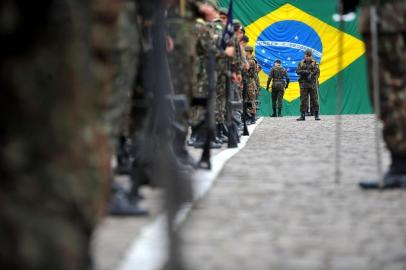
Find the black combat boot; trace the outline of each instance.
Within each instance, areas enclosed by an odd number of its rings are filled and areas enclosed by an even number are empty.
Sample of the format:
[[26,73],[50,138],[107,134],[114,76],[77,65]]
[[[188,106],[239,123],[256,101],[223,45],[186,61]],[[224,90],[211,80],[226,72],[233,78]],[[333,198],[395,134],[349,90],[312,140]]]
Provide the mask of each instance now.
[[305,111],[301,112],[301,116],[295,120],[300,121],[305,121],[305,112],[303,112]]
[[392,162],[389,170],[384,176],[382,182],[377,180],[373,181],[369,181],[359,182],[359,186],[364,189],[383,189],[406,188],[406,157],[399,156],[392,154]]
[[314,113],[315,120],[321,120],[319,117],[319,113],[320,112],[316,111]]
[[283,117],[282,113],[282,109],[280,107],[278,110],[278,117]]
[[223,131],[223,125],[225,124],[219,123],[216,126],[216,137],[220,139],[222,143],[223,143],[227,142],[228,138],[225,135]]
[[148,211],[140,206],[141,195],[135,196],[118,185],[114,183],[112,187],[112,193],[109,204],[109,212],[111,215],[122,216],[143,216],[148,215]]
[[272,113],[271,117],[277,117],[276,108],[273,108],[273,115]]

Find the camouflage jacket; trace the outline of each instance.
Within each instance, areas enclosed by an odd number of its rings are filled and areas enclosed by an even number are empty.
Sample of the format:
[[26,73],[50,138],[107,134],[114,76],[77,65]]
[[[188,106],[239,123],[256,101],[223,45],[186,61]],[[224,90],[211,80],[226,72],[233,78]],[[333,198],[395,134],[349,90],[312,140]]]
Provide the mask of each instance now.
[[288,72],[287,74],[286,68],[274,66],[270,71],[268,77],[267,85],[267,89],[269,89],[269,86],[272,80],[272,84],[277,83],[288,81],[289,81]]
[[296,72],[299,76],[299,81],[298,79],[301,88],[310,88],[315,87],[316,77],[318,73],[318,67],[317,62],[313,59],[309,61],[302,60],[298,65]]

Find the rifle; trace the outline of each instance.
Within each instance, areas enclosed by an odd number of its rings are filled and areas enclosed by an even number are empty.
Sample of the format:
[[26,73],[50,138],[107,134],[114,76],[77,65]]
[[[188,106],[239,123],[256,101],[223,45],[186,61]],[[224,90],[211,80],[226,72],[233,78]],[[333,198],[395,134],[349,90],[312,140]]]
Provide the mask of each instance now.
[[242,106],[241,102],[235,100],[235,94],[234,90],[231,86],[231,67],[229,59],[226,60],[227,66],[227,71],[225,75],[226,77],[226,100],[227,98],[226,107],[226,123],[228,130],[228,148],[234,148],[238,147],[238,140],[239,142],[238,133],[238,129],[234,121],[233,112],[236,110],[241,110]]
[[169,253],[168,269],[173,270],[178,270],[183,269],[180,257],[178,235],[175,228],[175,219],[179,210],[183,204],[191,199],[191,190],[190,181],[187,181],[185,174],[181,173],[173,148],[174,130],[173,126],[175,114],[172,85],[167,56],[166,47],[166,42],[167,34],[165,30],[165,21],[166,5],[163,0],[142,1],[134,0],[149,8],[152,15],[149,23],[144,23],[143,39],[151,46],[143,46],[143,64],[145,65],[142,70],[143,83],[143,87],[150,99],[150,109],[147,116],[144,131],[145,140],[142,145],[143,149],[142,153],[149,153],[152,161],[152,172],[154,179],[160,179],[165,189],[165,203],[168,221]]

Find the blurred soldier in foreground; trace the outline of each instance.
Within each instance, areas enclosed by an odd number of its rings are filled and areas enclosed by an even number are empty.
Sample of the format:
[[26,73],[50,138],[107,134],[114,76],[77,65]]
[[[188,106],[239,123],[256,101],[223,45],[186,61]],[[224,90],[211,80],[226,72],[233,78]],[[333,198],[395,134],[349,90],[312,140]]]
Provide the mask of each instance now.
[[[360,30],[363,35],[366,45],[368,61],[369,77],[372,86],[374,73],[372,72],[373,54],[372,49],[373,35],[377,34],[378,41],[379,65],[379,74],[380,100],[381,118],[383,122],[383,137],[387,147],[391,154],[391,163],[389,171],[385,174],[382,187],[380,185],[380,181],[362,182],[359,184],[363,188],[406,188],[406,75],[406,46],[405,42],[406,20],[406,2],[402,0],[394,0],[372,1],[365,0],[363,6],[360,21]],[[369,7],[376,2],[381,3],[376,6],[378,14],[378,32],[374,34],[371,28],[371,15]],[[348,12],[353,9],[357,1],[344,1],[344,12]]]
[[272,103],[273,113],[270,117],[282,117],[282,111],[283,99],[285,91],[288,87],[290,81],[286,69],[281,66],[281,61],[276,59],[274,67],[270,71],[268,76],[267,87],[267,91],[269,91],[269,86],[272,81]]
[[[218,7],[215,1],[211,0],[200,5],[200,13],[202,17],[197,20],[195,24],[195,34],[197,38],[196,42],[197,64],[197,81],[194,88],[194,98],[202,100],[207,100],[209,95],[209,84],[208,80],[209,72],[208,68],[209,54],[213,53],[217,55],[219,51],[219,48],[215,37],[217,33],[212,23],[218,16]],[[205,113],[207,109],[207,101],[206,104],[198,106],[193,110],[192,123],[192,132],[191,137],[188,142],[189,145],[192,145],[198,148],[203,148],[208,130],[207,123],[205,117]],[[215,138],[210,144],[210,148],[221,148],[222,141]]]
[[133,216],[146,215],[148,212],[140,206],[142,196],[139,192],[140,187],[151,182],[150,177],[145,173],[146,169],[145,164],[141,164],[140,157],[141,132],[144,126],[146,114],[148,113],[147,98],[141,80],[141,35],[139,21],[138,19],[142,18],[140,14],[142,7],[140,0],[126,0],[120,2],[119,18],[117,28],[117,35],[115,61],[116,67],[113,82],[112,98],[109,111],[107,115],[107,121],[110,126],[112,140],[116,150],[117,160],[117,167],[115,173],[129,175],[131,179],[131,188],[129,192],[117,183],[113,181],[111,197],[109,207],[110,214],[115,215],[129,215]]
[[80,270],[90,269],[89,240],[94,226],[104,211],[110,168],[110,154],[104,116],[109,98],[113,71],[112,58],[116,28],[118,1],[82,1],[76,0],[18,1],[0,2],[0,89],[0,104],[5,113],[1,114],[0,160],[0,264],[2,269],[37,269]]
[[312,57],[312,52],[309,48],[305,52],[305,58],[298,65],[296,72],[299,76],[300,93],[300,97],[301,103],[300,108],[301,116],[296,120],[301,121],[305,121],[305,115],[308,110],[308,96],[310,92],[310,99],[311,105],[314,109],[314,114],[315,120],[320,120],[319,115],[319,107],[317,94],[316,87],[316,77],[319,73],[316,61]]

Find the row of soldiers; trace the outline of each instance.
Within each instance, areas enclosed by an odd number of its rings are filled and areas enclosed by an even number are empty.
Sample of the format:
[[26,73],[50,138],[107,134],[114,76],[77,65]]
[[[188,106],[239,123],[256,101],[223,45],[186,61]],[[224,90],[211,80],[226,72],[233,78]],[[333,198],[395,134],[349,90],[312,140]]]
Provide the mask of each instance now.
[[[169,6],[166,16],[167,28],[167,52],[169,68],[171,72],[170,80],[172,85],[171,95],[174,101],[175,113],[174,119],[175,125],[174,148],[177,158],[183,166],[196,169],[199,165],[206,166],[207,156],[200,164],[191,158],[186,148],[185,142],[188,137],[187,144],[196,148],[221,148],[223,143],[228,143],[228,147],[236,147],[240,137],[244,132],[244,125],[255,123],[259,91],[259,83],[258,74],[260,67],[253,55],[253,48],[247,45],[249,40],[240,21],[234,19],[230,25],[234,34],[229,40],[223,39],[228,18],[228,9],[218,7],[215,1],[206,1],[202,3],[191,1],[191,6],[199,11],[192,15],[193,8],[183,11],[175,4]],[[132,101],[121,102],[131,107],[129,117],[124,117],[124,122],[117,127],[122,129],[112,137],[119,137],[117,148],[117,172],[131,174],[133,186],[131,193],[126,195],[124,190],[118,186],[114,186],[114,195],[111,202],[111,214],[126,214],[143,215],[147,212],[139,207],[139,201],[142,197],[139,193],[139,188],[146,183],[152,183],[148,174],[148,164],[140,154],[140,145],[144,141],[142,132],[138,131],[137,127],[142,128],[144,110],[139,104],[145,104],[142,90],[131,92],[128,86],[125,94],[121,96],[121,100],[127,96],[132,96]],[[136,44],[135,40],[128,40],[131,36],[131,12],[126,12],[121,28],[127,29],[120,39],[120,44]],[[132,75],[129,59],[135,58],[126,49],[121,53],[122,61],[120,76]],[[114,92],[119,93],[123,92],[123,85],[118,84]],[[211,57],[215,65],[209,65]],[[122,104],[112,108],[123,108]],[[131,81],[129,77],[123,81]]]
[[[259,67],[258,63],[253,56],[253,48],[247,45],[249,40],[240,21],[234,19],[232,25],[234,33],[233,38],[227,41],[223,41],[223,34],[227,25],[228,13],[227,9],[218,7],[215,1],[208,1],[207,3],[213,14],[197,20],[196,24],[197,38],[197,42],[196,51],[198,59],[197,68],[197,83],[194,88],[193,98],[199,98],[206,99],[209,95],[209,73],[213,71],[215,78],[215,122],[216,126],[215,135],[210,145],[211,148],[220,148],[222,143],[228,142],[230,136],[233,136],[232,125],[237,125],[237,136],[241,135],[243,127],[243,120],[247,121],[248,124],[255,123],[256,119],[257,103],[259,91],[259,81],[258,77]],[[190,114],[190,123],[192,132],[188,144],[197,148],[203,147],[206,136],[206,132],[207,128],[206,124],[205,113],[207,106],[193,107]],[[208,70],[209,53],[211,53],[215,54],[215,70]],[[234,142],[230,146],[235,147]],[[246,107],[242,106],[244,101]],[[237,107],[240,102],[240,108]],[[224,46],[222,49],[222,42]]]
[[[185,149],[185,141],[192,128],[191,144],[197,147],[217,147],[226,140],[231,148],[236,146],[243,122],[255,122],[256,104],[258,93],[257,63],[253,58],[240,22],[234,21],[231,29],[226,29],[227,11],[219,9],[214,1],[187,0],[183,1],[165,0],[112,0],[44,0],[27,3],[21,0],[8,0],[0,2],[0,89],[2,134],[0,138],[1,145],[0,232],[0,265],[5,269],[91,269],[92,264],[89,251],[90,239],[95,226],[106,212],[119,215],[144,215],[147,211],[139,207],[141,186],[146,184],[164,186],[172,213],[182,203],[190,199],[190,182],[188,178],[197,165]],[[114,182],[112,167],[112,156],[117,156],[116,173],[130,174],[132,185],[129,191]],[[226,31],[232,38],[224,39]]]

